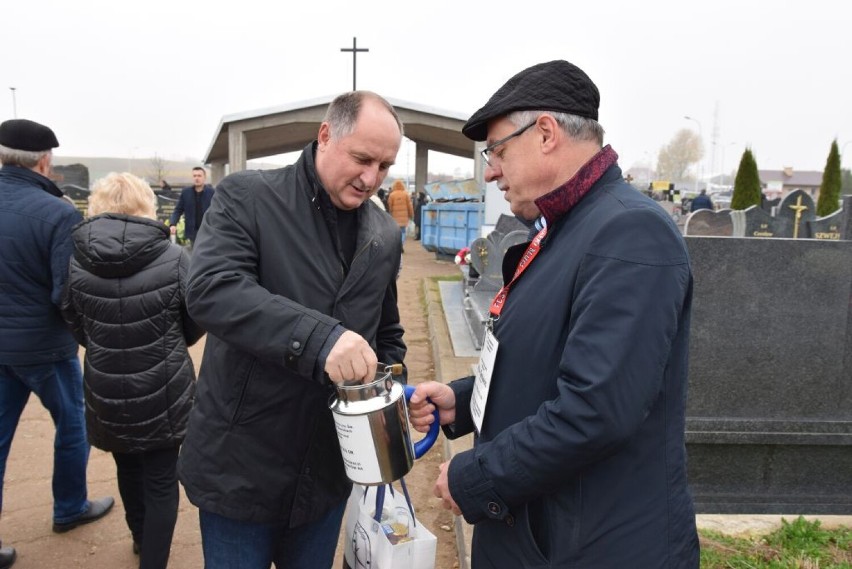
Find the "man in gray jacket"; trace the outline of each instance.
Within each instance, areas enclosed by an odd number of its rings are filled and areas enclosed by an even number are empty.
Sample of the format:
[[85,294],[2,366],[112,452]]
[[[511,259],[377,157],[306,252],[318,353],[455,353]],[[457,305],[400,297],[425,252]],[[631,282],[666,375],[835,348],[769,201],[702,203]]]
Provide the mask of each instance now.
[[196,399],[179,463],[179,473],[190,501],[199,507],[204,557],[207,567],[267,569],[273,561],[278,566],[315,569],[332,565],[346,499],[350,491],[328,402],[337,381],[373,379],[378,363],[402,363],[406,351],[397,306],[396,276],[399,268],[401,248],[398,226],[368,198],[376,192],[397,157],[403,127],[393,107],[375,93],[355,91],[339,96],[330,105],[315,142],[309,144],[295,164],[273,171],[240,171],[221,180],[198,236],[189,277],[188,306],[191,316],[208,332]]

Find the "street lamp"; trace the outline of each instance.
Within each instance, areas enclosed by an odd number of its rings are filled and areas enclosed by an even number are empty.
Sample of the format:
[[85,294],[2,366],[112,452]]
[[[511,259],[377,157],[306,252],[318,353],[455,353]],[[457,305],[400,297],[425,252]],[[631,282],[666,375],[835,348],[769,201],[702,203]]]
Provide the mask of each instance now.
[[16,88],[14,87],[10,87],[11,92],[12,96],[13,114],[13,118],[17,119],[16,100]]
[[[703,130],[700,121],[692,117],[684,115],[684,119],[688,120],[693,121],[698,125],[699,135],[700,140],[703,147]],[[697,173],[694,184],[694,193],[697,194],[698,192],[697,188],[699,175]],[[703,165],[699,162],[699,170],[702,176],[703,174]]]

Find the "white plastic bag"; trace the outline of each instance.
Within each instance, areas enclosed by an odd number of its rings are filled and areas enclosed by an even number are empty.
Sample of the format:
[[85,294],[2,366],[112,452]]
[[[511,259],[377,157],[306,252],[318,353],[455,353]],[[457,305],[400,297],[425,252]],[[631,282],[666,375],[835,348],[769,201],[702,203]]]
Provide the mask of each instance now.
[[[437,543],[436,537],[417,520],[407,494],[396,490],[391,486],[366,486],[354,485],[348,502],[345,529],[344,559],[349,569],[434,569]],[[384,493],[383,500],[377,495]],[[376,517],[377,506],[380,514]]]

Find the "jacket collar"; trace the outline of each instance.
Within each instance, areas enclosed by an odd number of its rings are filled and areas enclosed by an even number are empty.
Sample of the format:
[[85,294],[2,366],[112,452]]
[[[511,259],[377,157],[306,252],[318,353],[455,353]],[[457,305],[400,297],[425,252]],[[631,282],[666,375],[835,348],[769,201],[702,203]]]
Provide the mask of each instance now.
[[564,184],[537,199],[535,203],[539,209],[547,225],[551,225],[566,214],[591,190],[594,185],[617,160],[618,156],[609,144],[608,144],[577,171],[575,175]]
[[63,197],[63,193],[56,185],[53,181],[30,169],[12,165],[4,165],[0,171],[5,176],[20,180],[36,186],[45,191],[57,197]]

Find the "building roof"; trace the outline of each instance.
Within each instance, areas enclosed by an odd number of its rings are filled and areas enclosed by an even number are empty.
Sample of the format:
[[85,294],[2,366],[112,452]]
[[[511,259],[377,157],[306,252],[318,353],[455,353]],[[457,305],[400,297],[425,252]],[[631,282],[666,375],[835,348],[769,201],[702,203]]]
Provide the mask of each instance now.
[[791,168],[786,168],[781,170],[758,170],[759,177],[762,184],[765,185],[771,182],[782,182],[783,186],[806,187],[819,187],[822,182],[823,172],[819,171],[796,171]]
[[[315,139],[328,105],[336,95],[331,95],[318,98],[223,116],[205,155],[204,163],[226,163],[229,159],[229,133],[232,127],[245,132],[246,159],[254,159],[301,150],[309,142]],[[461,128],[469,117],[465,114],[438,109],[424,105],[395,99],[387,98],[396,110],[404,126],[405,136],[417,144],[428,149],[468,158],[473,157],[475,143],[462,135]]]

